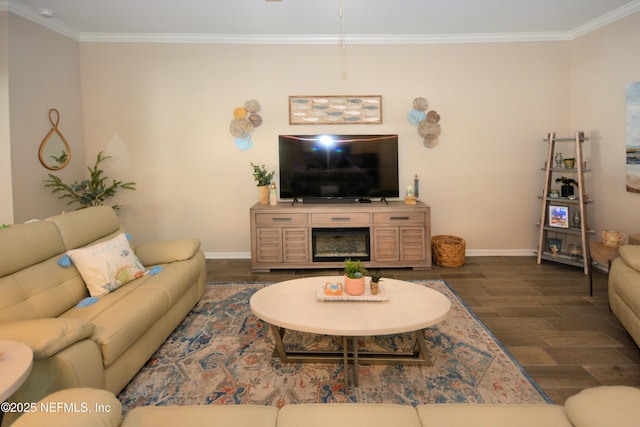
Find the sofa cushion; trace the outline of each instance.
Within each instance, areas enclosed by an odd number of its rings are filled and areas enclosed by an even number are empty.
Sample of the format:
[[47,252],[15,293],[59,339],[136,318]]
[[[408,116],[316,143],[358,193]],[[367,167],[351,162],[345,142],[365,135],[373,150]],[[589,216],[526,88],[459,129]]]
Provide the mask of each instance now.
[[33,356],[35,360],[43,359],[51,356],[80,340],[85,339],[91,336],[94,330],[94,325],[83,320],[75,319],[48,318],[46,319],[39,319],[0,323],[0,338],[23,342],[29,345],[33,351]]
[[146,266],[170,263],[186,260],[192,258],[200,248],[200,241],[196,239],[182,239],[180,240],[175,240],[144,244],[136,247],[136,254],[142,263]]
[[127,238],[123,232],[112,239],[86,247],[67,251],[68,255],[80,273],[92,297],[100,297],[144,275],[146,271],[144,267],[140,262],[130,246]]
[[111,238],[123,231],[117,216],[111,207],[107,206],[96,206],[82,209],[49,218],[46,220],[54,223],[58,229],[66,250],[73,249]]
[[49,222],[43,221],[38,221],[12,226],[0,231],[0,278],[46,260],[59,254],[64,252],[64,246],[57,227]]
[[156,275],[146,277],[140,288],[151,288],[160,290],[166,294],[171,306],[178,302],[193,284],[197,282],[200,274],[200,262],[196,259],[164,265],[162,271]]
[[62,268],[57,263],[59,255],[5,277],[0,277],[0,322],[6,322],[14,320],[23,320],[52,317],[56,317],[73,307],[82,299],[88,296],[87,288],[75,268]]
[[[148,275],[120,288],[112,293],[102,298],[96,303],[86,307],[75,307],[62,316],[66,318],[80,318],[95,324],[95,330],[91,337],[99,346],[102,353],[104,366],[108,366],[113,362],[154,324],[164,315],[170,306],[168,296],[161,290],[149,288],[144,289],[135,282],[148,278]],[[112,295],[123,293],[122,298],[106,298]],[[133,285],[135,289],[126,289]]]
[[565,414],[562,406],[546,404],[428,404],[418,406],[417,411],[423,427],[465,427],[470,426],[483,427],[573,427]]
[[627,386],[602,386],[584,390],[568,398],[565,403],[565,410],[569,419],[577,427],[599,427],[603,426],[632,427],[638,426],[640,419],[640,389]]
[[640,245],[624,245],[618,248],[618,252],[619,256],[624,260],[626,264],[635,270],[640,272]]
[[228,427],[275,427],[278,414],[278,408],[270,406],[246,405],[202,405],[198,406],[167,406],[137,407],[127,414],[121,427],[151,426]]
[[[87,289],[79,274],[75,268],[61,268],[57,263],[61,253],[54,257],[43,261],[4,277],[0,277],[0,322],[9,321],[56,317],[73,307],[82,299],[88,296]],[[5,232],[0,230],[0,248],[4,244],[1,234]]]
[[280,409],[277,423],[278,427],[324,427],[328,426],[335,427],[351,427],[356,426],[379,427],[399,426],[408,427],[421,427],[421,423],[414,408],[407,405],[383,404],[355,404],[338,403],[334,404],[295,404],[287,405]]

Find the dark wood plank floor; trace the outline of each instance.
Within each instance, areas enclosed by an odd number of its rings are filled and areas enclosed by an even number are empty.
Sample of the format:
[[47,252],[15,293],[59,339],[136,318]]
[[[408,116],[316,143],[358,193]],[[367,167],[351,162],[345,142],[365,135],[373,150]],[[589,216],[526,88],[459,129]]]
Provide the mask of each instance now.
[[[555,263],[537,264],[534,257],[498,257],[468,257],[461,268],[434,267],[431,271],[414,271],[410,269],[382,269],[383,276],[405,280],[442,279],[447,281],[549,396],[556,403],[561,404],[571,395],[591,386],[621,384],[640,387],[640,350],[608,308],[607,275],[600,272],[594,272],[594,297],[589,297],[589,279],[580,269]],[[320,270],[273,270],[268,273],[251,273],[249,259],[207,260],[208,280],[216,282],[274,282],[312,275],[337,275],[342,272],[336,269]]]

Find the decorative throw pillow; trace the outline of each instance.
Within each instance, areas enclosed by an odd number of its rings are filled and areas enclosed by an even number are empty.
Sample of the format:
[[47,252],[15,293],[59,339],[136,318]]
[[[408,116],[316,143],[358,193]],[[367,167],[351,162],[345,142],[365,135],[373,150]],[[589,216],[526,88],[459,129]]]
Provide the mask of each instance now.
[[147,272],[131,248],[126,235],[122,233],[111,240],[82,248],[70,250],[67,254],[81,275],[92,297],[100,297],[137,278],[141,277]]

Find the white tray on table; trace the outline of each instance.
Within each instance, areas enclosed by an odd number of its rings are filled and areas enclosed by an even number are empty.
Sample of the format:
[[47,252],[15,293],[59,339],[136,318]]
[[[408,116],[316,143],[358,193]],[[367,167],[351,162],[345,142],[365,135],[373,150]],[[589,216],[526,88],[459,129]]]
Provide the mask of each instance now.
[[380,302],[389,300],[389,295],[385,287],[381,283],[379,286],[379,291],[377,295],[372,295],[369,284],[365,284],[365,290],[363,294],[358,296],[353,296],[348,294],[343,290],[342,295],[326,295],[324,292],[326,284],[322,284],[317,289],[317,299],[321,301],[359,301]]

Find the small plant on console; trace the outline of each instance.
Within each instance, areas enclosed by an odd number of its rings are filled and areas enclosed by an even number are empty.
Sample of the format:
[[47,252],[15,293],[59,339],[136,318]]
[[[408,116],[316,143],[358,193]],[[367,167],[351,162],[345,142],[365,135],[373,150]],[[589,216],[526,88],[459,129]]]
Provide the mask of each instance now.
[[253,176],[257,186],[268,186],[271,182],[275,174],[275,171],[267,172],[265,165],[258,165],[251,163],[253,170]]

